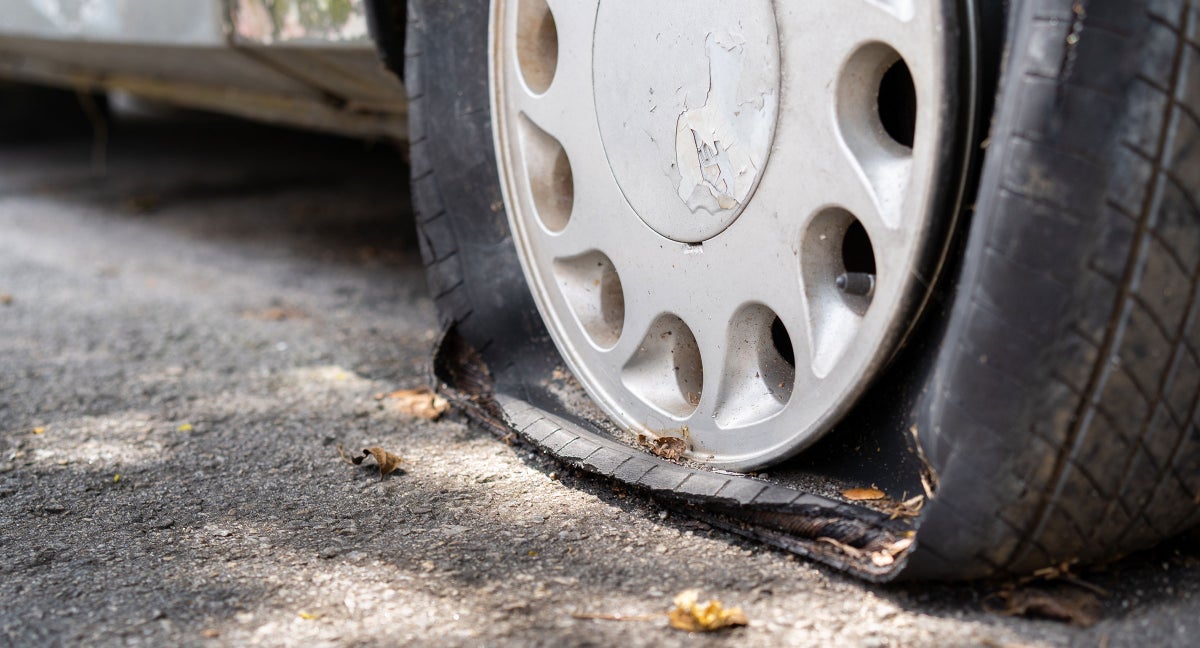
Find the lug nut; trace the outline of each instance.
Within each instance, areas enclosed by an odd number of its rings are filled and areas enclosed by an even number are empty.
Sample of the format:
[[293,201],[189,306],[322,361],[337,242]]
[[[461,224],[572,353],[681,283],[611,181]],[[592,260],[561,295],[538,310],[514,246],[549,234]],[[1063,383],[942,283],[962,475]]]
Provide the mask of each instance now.
[[841,274],[837,277],[836,282],[837,287],[845,293],[849,295],[868,297],[872,296],[875,285],[875,275],[870,273],[850,272]]

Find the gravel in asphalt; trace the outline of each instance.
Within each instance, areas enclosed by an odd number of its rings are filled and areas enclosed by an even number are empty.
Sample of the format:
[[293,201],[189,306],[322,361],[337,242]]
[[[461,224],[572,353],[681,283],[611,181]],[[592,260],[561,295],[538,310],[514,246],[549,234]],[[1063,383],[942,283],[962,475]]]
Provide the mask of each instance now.
[[[562,470],[543,456],[470,427],[453,413],[437,422],[413,419],[374,395],[422,385],[437,326],[417,253],[401,153],[391,148],[212,119],[188,117],[114,123],[102,160],[88,135],[0,146],[0,645],[392,645],[412,641],[454,645],[983,645],[1194,645],[1200,641],[1200,551],[1196,534],[1081,577],[1111,593],[1100,600],[1100,622],[1089,628],[993,613],[1005,584],[873,586],[661,510],[652,503]],[[689,587],[744,610],[750,627],[703,636],[671,630],[663,615],[640,621],[581,620],[576,614],[641,615],[665,613],[676,593]],[[337,447],[353,453],[377,445],[404,456],[403,468],[382,481],[373,467],[347,465]]]

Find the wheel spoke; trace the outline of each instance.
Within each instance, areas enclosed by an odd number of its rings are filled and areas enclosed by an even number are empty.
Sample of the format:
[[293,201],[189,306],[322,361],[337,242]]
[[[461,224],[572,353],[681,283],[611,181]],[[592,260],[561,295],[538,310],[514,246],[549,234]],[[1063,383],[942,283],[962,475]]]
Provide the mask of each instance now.
[[[597,178],[593,174],[588,182],[576,182],[574,204],[570,221],[562,231],[554,234],[540,233],[540,243],[548,253],[557,258],[576,255],[597,248],[609,255],[614,247],[628,248],[642,245],[643,241],[632,235],[639,230],[646,230],[645,226],[629,208],[612,182],[602,176]],[[613,232],[625,232],[628,242],[619,246],[612,244]]]
[[778,21],[785,50],[801,50],[807,53],[807,70],[818,66],[836,69],[852,51],[865,44],[875,42],[886,43],[902,52],[906,51],[922,37],[922,25],[932,12],[928,7],[929,3],[912,0],[841,0],[834,2],[823,0],[792,0],[777,4]]

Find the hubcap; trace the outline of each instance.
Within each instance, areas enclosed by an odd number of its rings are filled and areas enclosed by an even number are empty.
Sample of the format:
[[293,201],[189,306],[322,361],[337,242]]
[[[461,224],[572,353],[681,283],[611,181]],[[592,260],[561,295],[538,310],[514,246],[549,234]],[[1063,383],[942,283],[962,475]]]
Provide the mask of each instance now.
[[601,3],[597,18],[593,62],[596,115],[610,169],[629,205],[649,227],[666,238],[688,243],[701,242],[719,234],[739,216],[756,188],[767,162],[775,129],[779,95],[779,48],[774,13],[768,0],[730,3],[717,0],[689,3],[690,20],[681,20],[678,6],[671,2]]
[[936,216],[951,183],[950,136],[958,126],[951,91],[954,23],[942,3],[911,0],[818,0],[725,2],[718,0],[493,0],[490,70],[496,150],[513,237],[536,303],[562,355],[593,399],[619,424],[634,432],[685,438],[690,459],[726,468],[750,469],[784,459],[817,439],[848,409],[880,370],[914,320],[944,246],[945,224]]

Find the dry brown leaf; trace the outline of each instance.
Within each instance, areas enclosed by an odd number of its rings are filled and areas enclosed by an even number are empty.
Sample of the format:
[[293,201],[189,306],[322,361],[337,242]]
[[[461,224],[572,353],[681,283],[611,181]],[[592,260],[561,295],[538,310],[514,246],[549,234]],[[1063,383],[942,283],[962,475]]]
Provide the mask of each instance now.
[[1052,586],[1027,587],[999,593],[1005,604],[1002,614],[1048,619],[1065,622],[1082,627],[1089,627],[1098,622],[1101,606],[1098,596],[1092,592],[1064,584]]
[[668,616],[671,627],[688,632],[711,632],[727,628],[748,625],[748,621],[741,609],[736,607],[726,609],[718,600],[710,600],[703,603],[699,602],[699,590],[690,589],[680,592],[674,599],[675,608],[670,611]]
[[413,389],[398,390],[387,394],[383,397],[395,401],[395,407],[402,413],[434,421],[438,420],[449,408],[449,402],[426,386]]
[[362,455],[351,459],[352,463],[356,465],[361,465],[364,460],[369,456],[373,457],[378,465],[380,470],[380,480],[384,479],[387,475],[395,471],[403,460],[400,456],[387,451],[381,447],[363,448]]
[[651,438],[644,434],[639,434],[637,438],[638,443],[657,456],[670,460],[678,460],[688,449],[688,443],[684,439],[670,436],[660,436],[655,438]]
[[886,494],[877,488],[872,487],[870,488],[854,488],[843,490],[842,495],[849,500],[854,501],[864,501],[877,500],[885,498]]
[[0,305],[7,306],[11,305],[13,303],[14,299],[12,295],[8,293],[0,293]]

